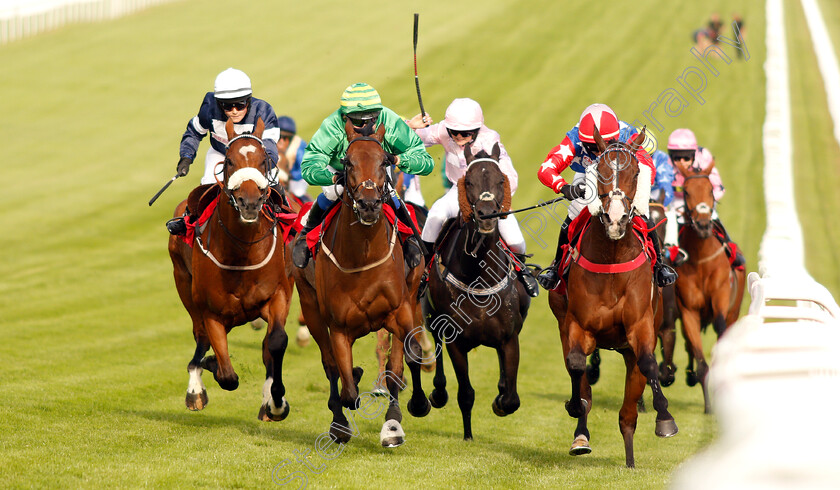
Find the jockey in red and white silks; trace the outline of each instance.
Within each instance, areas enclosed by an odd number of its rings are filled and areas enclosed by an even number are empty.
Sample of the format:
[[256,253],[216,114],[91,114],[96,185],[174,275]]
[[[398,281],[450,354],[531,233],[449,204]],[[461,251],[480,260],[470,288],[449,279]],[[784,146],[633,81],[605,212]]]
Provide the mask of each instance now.
[[[481,106],[475,101],[466,97],[453,100],[447,109],[444,122],[414,129],[427,148],[440,143],[445,149],[445,174],[450,181],[455,184],[465,175],[467,168],[463,145],[470,142],[473,154],[481,150],[491,154],[494,145],[498,144],[501,151],[499,162],[500,169],[508,178],[512,195],[516,191],[518,184],[518,175],[504,146],[501,142],[499,133],[485,126]],[[435,202],[430,209],[422,234],[422,241],[433,244],[438,237],[444,224],[448,219],[457,217],[459,211],[458,196],[458,186],[453,185],[446,194]],[[513,252],[524,254],[526,250],[525,241],[515,216],[511,214],[498,220],[499,234]],[[426,115],[426,121],[431,120]]]

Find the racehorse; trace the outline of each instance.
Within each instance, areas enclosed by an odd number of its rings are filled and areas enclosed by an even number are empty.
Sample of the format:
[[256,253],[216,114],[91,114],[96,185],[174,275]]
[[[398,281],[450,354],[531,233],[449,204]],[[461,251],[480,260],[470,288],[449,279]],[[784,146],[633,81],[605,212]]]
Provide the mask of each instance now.
[[347,443],[353,434],[341,407],[356,410],[363,401],[357,388],[363,369],[353,366],[352,345],[358,338],[383,328],[393,335],[393,344],[387,366],[387,385],[390,396],[380,441],[386,448],[404,443],[404,433],[400,424],[402,416],[398,400],[404,365],[404,350],[409,354],[407,359],[413,383],[413,393],[408,405],[409,413],[418,417],[427,415],[431,407],[423,392],[420,376],[421,348],[411,333],[415,325],[416,294],[423,268],[422,264],[409,271],[405,270],[402,249],[395,226],[385,219],[385,201],[391,198],[385,169],[395,161],[382,147],[385,129],[382,124],[374,134],[372,128],[361,128],[360,134],[348,119],[345,128],[349,144],[344,160],[344,193],[331,220],[322,225],[320,252],[304,269],[294,268],[293,272],[299,293],[301,308],[320,351],[324,370],[330,384],[329,409],[334,413],[329,433],[335,442]]
[[[707,386],[708,366],[705,359],[701,334],[711,322],[718,338],[723,334],[726,328],[738,319],[745,285],[745,270],[732,268],[725,252],[725,248],[714,234],[712,216],[715,203],[712,184],[709,179],[714,163],[702,170],[675,161],[675,168],[686,178],[683,189],[685,204],[685,216],[690,225],[682,227],[679,239],[680,246],[688,253],[688,259],[679,269],[679,275],[676,285],[676,295],[688,357],[686,380],[690,387],[700,382],[704,396],[704,413],[710,413],[711,409]],[[694,370],[694,360],[698,363]]]
[[[224,390],[235,390],[239,383],[228,353],[227,334],[234,327],[261,318],[268,323],[263,343],[263,362],[267,370],[259,419],[267,421],[281,421],[290,413],[282,378],[282,363],[288,340],[284,328],[290,305],[292,284],[286,274],[283,238],[276,215],[268,210],[270,187],[266,177],[269,163],[261,138],[265,126],[260,118],[253,133],[236,134],[231,119],[225,124],[229,141],[225,157],[223,182],[196,188],[187,199],[176,207],[175,216],[183,215],[189,201],[192,212],[209,196],[218,196],[206,210],[210,218],[195,228],[195,249],[177,236],[169,236],[169,248],[177,291],[192,320],[196,349],[188,368],[190,379],[185,405],[191,410],[202,410],[209,400],[201,378],[202,369],[209,369]],[[211,345],[215,355],[204,357]]]
[[653,282],[650,260],[645,256],[642,240],[632,231],[627,234],[627,227],[635,213],[642,213],[648,202],[644,192],[636,199],[637,184],[648,186],[650,174],[639,170],[641,166],[635,156],[644,138],[644,130],[629,144],[618,143],[607,148],[596,128],[595,139],[602,156],[587,169],[587,196],[590,200],[588,226],[579,239],[578,254],[569,271],[567,295],[554,291],[549,293],[549,304],[558,321],[566,368],[571,378],[572,394],[566,405],[567,412],[578,421],[570,454],[577,455],[591,452],[587,419],[592,403],[591,387],[585,374],[586,357],[597,348],[613,349],[623,354],[626,370],[624,398],[619,414],[619,427],[624,440],[626,465],[634,468],[633,439],[638,416],[637,402],[642,395],[646,379],[653,394],[653,404],[657,413],[655,434],[661,437],[674,436],[678,429],[667,407],[668,403],[658,380],[655,350],[661,302],[660,292]]
[[517,389],[517,377],[519,362],[519,335],[530,305],[530,297],[517,277],[513,260],[502,244],[497,224],[499,218],[481,219],[485,215],[508,211],[511,203],[510,183],[498,165],[500,150],[497,143],[489,156],[484,150],[473,156],[469,144],[463,149],[468,167],[465,175],[458,183],[460,213],[439,238],[436,248],[438,253],[430,268],[428,289],[422,303],[426,325],[435,338],[437,367],[434,379],[434,389],[429,397],[434,408],[442,408],[448,400],[442,357],[442,345],[445,344],[458,381],[458,403],[462,416],[465,440],[472,440],[471,415],[475,394],[469,378],[468,352],[479,345],[496,348],[500,366],[499,394],[492,403],[493,412],[500,417],[516,412],[520,405]]
[[[679,316],[679,312],[676,302],[676,286],[672,284],[661,289],[663,308],[663,315],[659,330],[661,352],[663,359],[659,364],[659,379],[662,386],[666,387],[672,385],[675,380],[675,375],[677,368],[673,361],[673,357],[676,335],[676,321]],[[666,219],[665,208],[662,204],[651,202],[650,207],[650,218],[655,223],[661,223],[663,219]],[[663,222],[654,231],[659,234],[660,243],[664,243],[665,227]]]

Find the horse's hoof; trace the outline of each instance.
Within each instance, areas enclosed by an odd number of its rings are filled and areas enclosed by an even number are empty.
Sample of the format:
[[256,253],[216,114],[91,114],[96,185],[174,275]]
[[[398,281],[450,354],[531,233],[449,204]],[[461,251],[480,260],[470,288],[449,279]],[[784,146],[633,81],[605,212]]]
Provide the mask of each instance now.
[[442,390],[434,389],[429,396],[429,400],[432,406],[437,409],[444,407],[448,401],[448,394],[446,390]]
[[206,390],[203,390],[199,393],[191,393],[187,392],[186,397],[185,403],[187,408],[192,411],[198,411],[203,409],[208,403],[208,399],[207,395]]
[[585,369],[586,376],[588,381],[590,385],[595,385],[598,381],[600,377],[600,368],[591,366],[592,365],[587,365]]
[[678,428],[673,418],[667,420],[656,420],[655,434],[659,437],[664,438],[672,437],[678,433]]
[[430,411],[432,406],[428,399],[424,397],[418,397],[415,403],[415,398],[410,399],[407,405],[407,409],[411,415],[418,418],[425,417]]
[[342,444],[347,444],[350,440],[352,436],[350,428],[347,426],[338,426],[337,422],[330,423],[330,429],[329,431],[330,437],[335,443]]
[[218,363],[215,355],[211,355],[203,358],[200,362],[200,367],[210,372],[215,374],[218,368]]
[[[426,362],[421,363],[421,370],[424,372],[434,372],[436,365],[436,361],[426,363]],[[428,351],[424,350],[423,353],[423,359],[429,359],[433,356],[434,352],[432,350]]]
[[644,398],[640,398],[637,403],[637,412],[640,413],[647,413],[646,408],[644,400]]
[[238,376],[234,374],[233,378],[227,379],[223,379],[219,378],[214,375],[217,382],[221,388],[227,391],[233,391],[238,388],[239,384]]
[[587,454],[591,453],[592,449],[589,445],[588,438],[581,434],[576,437],[569,451],[569,454],[574,456]]
[[281,408],[274,406],[273,400],[261,406],[258,416],[259,420],[268,422],[275,421],[282,421],[290,414],[290,405],[283,396]]
[[659,373],[658,377],[662,387],[667,387],[673,384],[675,380],[675,373],[676,369],[669,366],[663,363],[660,363],[659,368]]
[[690,387],[691,387],[695,386],[698,382],[698,378],[694,370],[690,370],[686,372],[686,384]]
[[387,420],[383,426],[380,435],[380,440],[382,447],[397,447],[402,445],[405,441],[405,434],[399,422],[395,420]]
[[497,397],[493,400],[492,405],[492,409],[495,415],[502,417],[508,415],[499,405],[498,400],[499,402],[499,397]]
[[305,347],[310,344],[311,335],[308,329],[305,325],[301,325],[298,329],[296,337],[296,342],[299,347]]
[[250,322],[250,324],[253,330],[258,331],[264,328],[267,324],[263,319],[259,318],[255,320]]

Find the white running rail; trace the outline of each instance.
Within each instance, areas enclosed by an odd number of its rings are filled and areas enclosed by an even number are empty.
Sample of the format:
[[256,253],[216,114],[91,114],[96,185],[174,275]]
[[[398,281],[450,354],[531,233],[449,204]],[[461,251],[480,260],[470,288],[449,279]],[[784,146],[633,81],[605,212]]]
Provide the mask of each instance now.
[[131,14],[155,5],[172,2],[176,0],[0,0],[0,45],[52,30],[67,24],[108,20]]

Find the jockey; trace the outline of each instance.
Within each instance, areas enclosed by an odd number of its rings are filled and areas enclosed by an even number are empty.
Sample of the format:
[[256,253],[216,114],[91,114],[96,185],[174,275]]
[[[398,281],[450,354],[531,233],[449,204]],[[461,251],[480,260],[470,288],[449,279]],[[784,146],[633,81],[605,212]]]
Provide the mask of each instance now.
[[[232,68],[228,68],[217,75],[214,85],[214,92],[207,92],[196,116],[189,121],[180,143],[180,159],[177,165],[177,173],[179,177],[186,176],[195,157],[201,140],[210,132],[210,145],[205,158],[205,171],[200,184],[213,184],[217,182],[217,168],[225,159],[226,146],[228,141],[225,125],[229,118],[234,124],[234,129],[237,134],[253,132],[257,119],[262,118],[265,126],[262,138],[269,160],[269,167],[273,167],[278,159],[277,141],[280,134],[274,109],[266,101],[253,97],[250,78],[242,71]],[[181,216],[167,222],[167,227],[172,235],[182,235],[187,229]]]
[[275,180],[288,181],[288,187],[290,192],[304,202],[311,200],[307,195],[308,183],[302,178],[301,169],[301,163],[308,143],[296,134],[296,123],[290,116],[280,116],[278,119],[278,125],[280,133],[277,145],[279,151],[285,155],[290,167],[287,175],[283,175],[284,172],[277,168],[276,172]]
[[[306,234],[320,224],[327,211],[343,192],[343,182],[336,182],[345,166],[340,162],[346,153],[349,144],[345,130],[345,121],[349,120],[357,129],[370,125],[385,125],[385,136],[382,144],[385,151],[395,155],[396,165],[400,170],[408,174],[427,175],[434,169],[434,162],[423,146],[422,142],[401,117],[383,105],[377,90],[365,83],[356,83],[346,88],[340,99],[340,107],[325,119],[310,141],[301,164],[302,176],[309,184],[324,186],[323,191],[313,203],[304,226],[294,245],[292,256],[294,265],[301,268],[306,266],[311,255],[305,240]],[[421,248],[415,237],[411,236],[404,242],[404,254],[410,268],[418,266],[422,255]],[[403,222],[410,223],[410,213],[394,199],[395,215]]]
[[[470,142],[473,153],[483,150],[489,154],[497,143],[500,149],[499,167],[507,177],[510,184],[511,195],[515,192],[518,182],[518,175],[498,133],[484,125],[483,111],[477,101],[467,98],[458,98],[453,101],[446,110],[443,123],[429,125],[432,121],[430,116],[426,115],[425,119],[419,114],[410,120],[409,124],[427,147],[439,144],[445,148],[445,174],[451,183],[455,184],[466,174],[467,166],[463,148]],[[453,185],[445,194],[432,205],[422,232],[422,239],[429,254],[426,258],[428,262],[434,249],[434,245],[445,223],[448,219],[457,217],[459,212],[458,185]],[[526,248],[525,240],[514,215],[510,214],[498,220],[498,226],[501,237],[511,250],[521,256],[525,254]],[[535,297],[540,293],[535,279],[523,266],[518,275],[530,296]]]
[[[538,278],[541,285],[548,290],[556,289],[560,279],[559,265],[562,259],[562,247],[569,243],[568,226],[588,202],[583,198],[585,190],[585,167],[595,162],[600,155],[594,137],[594,128],[597,127],[604,141],[608,146],[617,141],[625,143],[632,140],[637,134],[636,128],[623,121],[619,121],[613,110],[604,104],[592,104],[584,110],[577,125],[568,132],[562,142],[551,150],[538,172],[538,177],[542,183],[570,201],[568,215],[561,228],[556,254],[553,263],[542,271]],[[648,233],[657,249],[657,257],[654,266],[654,275],[657,284],[661,287],[674,283],[677,275],[672,268],[663,263],[660,243],[656,233]],[[650,157],[645,150],[640,148],[635,155],[639,163],[649,168],[651,181],[653,183],[656,171]],[[576,173],[571,184],[567,183],[560,174],[570,166]],[[650,229],[654,225],[648,216],[644,216]]]
[[671,203],[674,198],[674,191],[673,184],[675,171],[667,154],[657,149],[651,156],[655,166],[655,181],[651,190],[651,200],[660,202],[666,207]]
[[[689,129],[675,129],[668,138],[668,149],[670,161],[687,161],[688,165],[702,170],[714,164],[714,158],[707,148],[699,147],[694,133]],[[685,222],[683,212],[685,203],[682,190],[685,177],[677,171],[674,180],[675,195],[666,212],[667,220],[666,224],[665,247],[675,265],[680,265],[688,259],[688,254],[682,249],[678,247],[679,227]],[[713,186],[714,199],[716,203],[723,197],[725,190],[717,168],[713,168],[708,178]],[[730,244],[734,245],[719,218],[716,209],[712,209],[712,219],[715,226],[724,236],[726,252],[730,254]],[[739,249],[735,245],[736,256],[732,266],[736,267],[744,264],[745,260]]]

